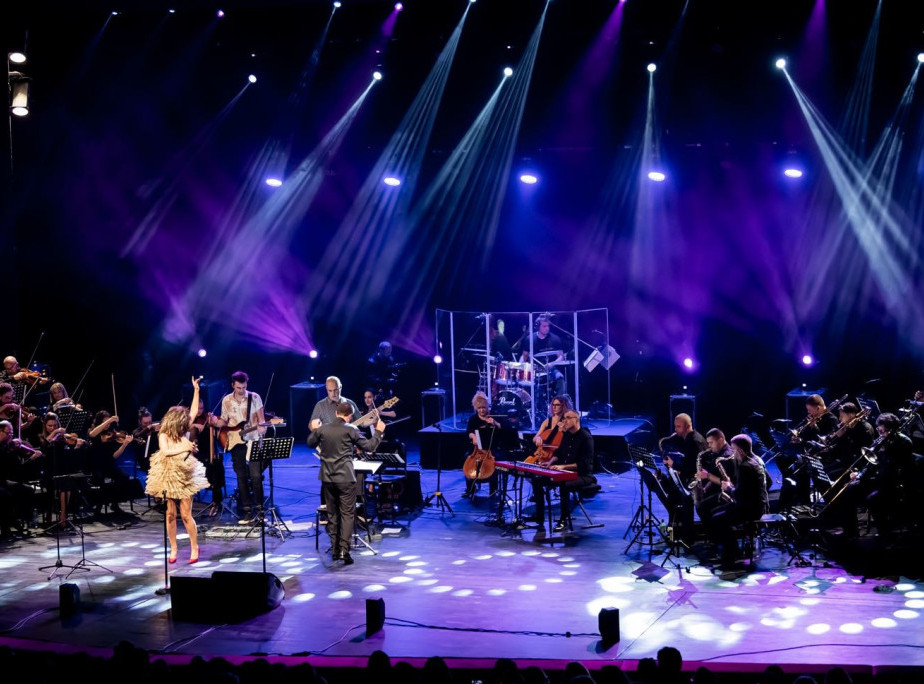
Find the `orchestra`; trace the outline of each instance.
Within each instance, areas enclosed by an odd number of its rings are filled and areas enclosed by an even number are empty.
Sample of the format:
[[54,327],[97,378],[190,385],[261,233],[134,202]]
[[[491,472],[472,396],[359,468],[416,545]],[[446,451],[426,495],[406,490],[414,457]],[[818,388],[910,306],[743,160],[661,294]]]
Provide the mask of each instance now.
[[[776,444],[759,444],[747,433],[726,441],[724,431],[714,426],[701,436],[688,413],[673,415],[673,432],[657,441],[662,460],[655,467],[676,536],[690,545],[698,538],[714,544],[724,564],[734,562],[734,535],[744,522],[757,520],[768,511],[774,484],[766,463],[773,460],[781,475],[773,501],[784,514],[810,507],[815,527],[850,537],[859,535],[859,522],[868,515],[866,528],[888,536],[922,524],[915,498],[924,423],[921,418],[924,395],[919,391],[898,410],[874,416],[861,395],[844,395],[829,403],[818,393],[805,398],[805,416],[797,424],[775,431]],[[103,408],[91,414],[71,396],[63,382],[20,367],[14,356],[6,357],[0,389],[0,533],[4,539],[26,534],[37,516],[60,531],[77,511],[99,515],[127,515],[120,506],[141,497],[151,456],[157,451],[159,425],[145,406],[138,407],[136,424],[122,427],[118,416]],[[504,483],[497,510],[502,518],[508,477],[530,483],[531,489],[516,505],[535,504],[531,514],[520,518],[560,532],[570,528],[570,505],[574,490],[595,484],[593,436],[556,376],[547,414],[526,422],[518,412],[499,411],[486,391],[475,390],[465,431],[469,445],[462,470],[466,496],[475,504],[480,485],[487,481],[491,498],[498,493],[500,473]],[[264,503],[263,464],[248,459],[252,444],[267,433],[263,399],[247,387],[248,374],[238,371],[231,376],[231,391],[221,399],[220,415],[209,413],[201,400],[183,438],[199,445],[193,452],[206,471],[213,518],[221,514],[225,489],[223,453],[230,453],[242,525],[261,522]],[[371,441],[387,422],[398,422],[393,391],[397,369],[391,344],[383,342],[367,364],[369,382],[360,407],[342,395],[343,384],[335,374],[325,378],[326,397],[317,402],[310,417],[302,416],[314,432],[337,422],[347,409],[361,437]],[[548,367],[566,355],[564,342],[551,329],[549,316],[540,316],[534,330],[508,349],[502,319],[491,322],[489,345],[511,370],[541,359]],[[48,384],[46,405],[34,407],[17,400],[17,386],[29,388]],[[403,443],[392,440],[378,448],[398,452],[406,463]],[[341,542],[338,557],[349,557]],[[558,507],[558,523],[549,516]],[[317,455],[326,457],[320,440]],[[558,492],[558,506],[549,495]]]

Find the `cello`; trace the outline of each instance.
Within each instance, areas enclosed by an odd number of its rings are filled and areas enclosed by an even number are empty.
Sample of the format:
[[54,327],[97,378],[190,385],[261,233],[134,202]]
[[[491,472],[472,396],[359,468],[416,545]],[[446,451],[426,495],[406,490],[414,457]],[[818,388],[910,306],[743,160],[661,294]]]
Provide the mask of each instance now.
[[564,432],[560,428],[560,422],[553,427],[551,426],[538,432],[537,435],[542,439],[542,443],[538,446],[533,454],[524,459],[524,463],[534,463],[540,465],[548,465],[555,455],[555,450],[560,446]]

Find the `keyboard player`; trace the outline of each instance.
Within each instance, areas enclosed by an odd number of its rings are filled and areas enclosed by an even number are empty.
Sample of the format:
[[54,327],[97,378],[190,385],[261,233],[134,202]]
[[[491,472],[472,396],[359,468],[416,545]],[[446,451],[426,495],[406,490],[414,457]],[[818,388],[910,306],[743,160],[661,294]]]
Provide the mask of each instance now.
[[[581,425],[579,414],[573,410],[567,410],[562,418],[561,425],[564,434],[560,445],[548,466],[553,470],[577,472],[577,478],[559,484],[561,510],[558,521],[552,530],[561,533],[567,526],[570,519],[570,493],[575,490],[579,490],[596,482],[593,472],[594,458],[594,447],[593,438],[589,430]],[[545,486],[537,481],[533,483],[536,496],[536,521],[543,522],[545,515]]]

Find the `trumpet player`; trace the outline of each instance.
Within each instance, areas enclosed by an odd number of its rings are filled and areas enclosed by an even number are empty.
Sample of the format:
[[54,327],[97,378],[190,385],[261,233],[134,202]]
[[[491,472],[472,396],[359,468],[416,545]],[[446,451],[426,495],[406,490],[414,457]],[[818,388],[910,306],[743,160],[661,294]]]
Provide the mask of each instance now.
[[[830,410],[822,396],[818,394],[812,394],[805,399],[806,417],[797,427],[791,430],[790,443],[777,460],[784,479],[780,495],[780,505],[784,510],[796,505],[807,505],[811,503],[811,487],[812,473],[804,462],[804,453],[819,450],[812,444],[819,444],[821,439],[835,431],[838,425],[838,419]],[[831,408],[835,408],[846,396],[832,403]]]
[[822,453],[822,461],[829,476],[836,478],[852,465],[862,453],[862,449],[870,446],[874,440],[875,430],[866,419],[867,411],[861,411],[857,405],[851,402],[839,405],[839,422],[836,429],[822,441],[825,446]]

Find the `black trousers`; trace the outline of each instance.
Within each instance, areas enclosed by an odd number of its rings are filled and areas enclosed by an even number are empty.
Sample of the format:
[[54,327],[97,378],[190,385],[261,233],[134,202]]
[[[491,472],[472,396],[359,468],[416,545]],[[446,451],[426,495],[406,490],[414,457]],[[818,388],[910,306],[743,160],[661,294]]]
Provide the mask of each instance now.
[[357,495],[357,486],[356,482],[342,483],[336,483],[324,482],[322,486],[322,493],[327,510],[327,523],[326,528],[331,540],[331,547],[334,555],[350,552],[354,527]]
[[262,509],[264,499],[263,480],[263,462],[255,460],[246,461],[247,444],[239,444],[231,449],[232,464],[237,480],[240,503],[245,513],[251,511],[255,508]]

